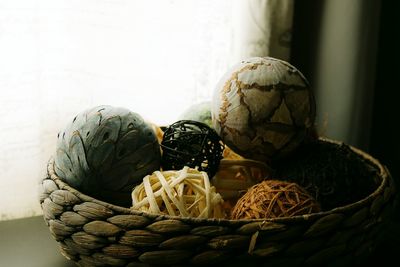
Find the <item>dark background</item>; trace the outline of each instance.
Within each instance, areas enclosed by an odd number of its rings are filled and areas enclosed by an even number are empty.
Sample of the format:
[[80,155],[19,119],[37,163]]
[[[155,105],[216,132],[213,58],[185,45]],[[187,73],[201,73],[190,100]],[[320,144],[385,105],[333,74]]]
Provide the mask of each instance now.
[[398,181],[400,176],[400,155],[399,130],[397,130],[400,123],[399,117],[400,113],[399,99],[400,95],[400,83],[399,85],[400,74],[399,61],[400,38],[399,23],[400,17],[398,12],[400,9],[399,1],[383,0],[381,8],[380,28],[378,44],[377,72],[374,95],[374,105],[372,121],[370,153],[374,155],[387,165],[392,173],[393,177]]
[[[372,115],[372,128],[364,130],[370,133],[369,148],[367,146],[366,150],[383,163],[388,166],[394,177],[399,177],[400,171],[400,132],[396,130],[400,115],[400,60],[399,56],[400,42],[400,33],[399,29],[400,21],[400,6],[399,1],[393,0],[381,0],[379,21],[375,22],[379,24],[379,32],[376,73],[376,77]],[[292,46],[292,63],[300,69],[312,83],[315,70],[316,63],[315,54],[318,44],[316,39],[316,35],[319,31],[320,24],[323,14],[323,7],[326,1],[322,0],[304,0],[295,2],[294,24]]]
[[[400,187],[400,136],[399,131],[400,117],[400,87],[399,83],[400,77],[400,60],[399,56],[400,42],[399,20],[400,1],[390,0],[380,0],[380,13],[378,21],[379,32],[377,52],[376,80],[374,86],[372,116],[366,119],[371,119],[371,129],[365,129],[366,134],[369,138],[369,146],[364,149],[388,167],[397,185],[398,191]],[[319,32],[323,8],[326,1],[316,0],[295,1],[294,23],[292,46],[292,63],[300,69],[312,82],[315,72],[315,51],[318,45],[315,34]],[[400,251],[400,206],[397,201],[392,227],[388,228],[386,233],[382,233],[386,240],[376,253],[371,264],[375,263],[381,265],[392,261],[397,262],[397,255]]]

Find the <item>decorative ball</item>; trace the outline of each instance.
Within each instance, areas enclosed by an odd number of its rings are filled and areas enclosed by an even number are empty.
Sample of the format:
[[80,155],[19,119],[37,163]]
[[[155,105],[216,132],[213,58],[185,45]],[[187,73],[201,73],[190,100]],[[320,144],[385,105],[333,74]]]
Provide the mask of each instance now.
[[158,214],[166,214],[176,216],[204,218],[224,218],[221,206],[223,202],[222,197],[216,192],[215,187],[211,185],[207,174],[186,166],[182,169],[177,171],[155,171],[154,173],[143,178],[143,182],[134,189],[132,193],[132,209]]
[[98,106],[82,112],[75,117],[58,136],[57,148],[55,158],[55,172],[68,184],[86,194],[117,205],[130,206],[130,194],[133,187],[142,181],[144,176],[160,168],[161,153],[158,141],[150,125],[145,122],[140,115],[123,108],[108,106]]
[[162,166],[163,170],[177,170],[187,166],[194,168],[198,168],[198,170],[207,172],[210,177],[213,177],[217,170],[221,159],[224,146],[220,138],[215,131],[205,124],[197,121],[181,120],[170,125],[165,131],[161,145],[162,151]]
[[[202,102],[194,105],[190,107],[180,116],[180,120],[191,120],[201,122],[206,124],[210,127],[213,128],[212,124],[211,113],[211,101],[205,101],[207,102]],[[223,158],[230,159],[242,159],[244,158],[233,151],[227,146],[225,144],[225,147],[223,153]]]
[[263,219],[281,217],[287,217],[308,214],[321,211],[319,205],[307,191],[295,183],[291,183],[283,181],[273,180],[265,180],[249,189],[247,193],[237,202],[232,212],[231,219]]
[[223,208],[226,214],[230,214],[231,211],[238,199],[243,196],[250,187],[260,182],[269,177],[273,171],[270,167],[263,162],[256,161],[248,159],[224,159],[221,160],[218,171],[212,179],[212,183],[215,187],[217,191],[221,195],[224,200]]
[[243,157],[236,153],[232,150],[226,145],[225,146],[223,153],[223,158],[226,159],[235,160],[239,160],[244,159]]
[[180,115],[179,120],[191,120],[201,122],[206,124],[210,127],[212,127],[211,112],[211,101],[207,101],[199,103],[198,103],[191,106]]
[[218,84],[214,93],[211,112],[214,130],[221,136],[224,143],[237,153],[247,158],[264,161],[283,157],[295,150],[304,139],[314,124],[315,116],[315,100],[307,81],[300,71],[285,61],[267,57],[266,58],[256,57],[241,62],[225,74]]
[[163,135],[164,133],[160,126],[159,126],[156,124],[152,122],[148,122],[155,134],[159,143],[163,142],[162,141]]

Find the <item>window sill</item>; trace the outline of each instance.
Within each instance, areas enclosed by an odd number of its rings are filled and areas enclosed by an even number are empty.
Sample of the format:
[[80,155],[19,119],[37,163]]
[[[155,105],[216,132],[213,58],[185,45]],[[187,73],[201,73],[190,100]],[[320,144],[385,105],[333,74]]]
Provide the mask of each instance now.
[[36,217],[0,222],[0,266],[8,266],[13,267],[17,266],[44,267],[69,267],[76,266],[73,262],[68,260],[62,256],[58,248],[57,242],[52,237],[47,226],[46,225],[42,216],[38,216]]

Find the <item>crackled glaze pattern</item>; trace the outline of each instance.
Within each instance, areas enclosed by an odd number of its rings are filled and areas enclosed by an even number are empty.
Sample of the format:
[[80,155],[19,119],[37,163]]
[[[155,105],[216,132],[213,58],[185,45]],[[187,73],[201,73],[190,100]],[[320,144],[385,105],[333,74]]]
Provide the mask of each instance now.
[[227,145],[239,154],[245,157],[257,160],[265,160],[283,156],[294,150],[303,140],[307,132],[313,125],[315,117],[315,103],[313,95],[304,76],[294,67],[284,61],[272,58],[264,58],[256,57],[242,62],[226,73],[217,86],[213,99],[212,108],[212,114],[213,126]]

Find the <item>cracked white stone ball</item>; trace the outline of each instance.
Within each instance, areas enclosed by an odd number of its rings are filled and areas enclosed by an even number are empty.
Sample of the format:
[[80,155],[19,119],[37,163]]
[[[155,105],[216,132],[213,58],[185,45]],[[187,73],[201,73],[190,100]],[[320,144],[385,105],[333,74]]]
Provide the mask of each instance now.
[[246,158],[265,161],[284,157],[296,149],[303,141],[314,124],[315,118],[315,102],[313,94],[306,79],[299,70],[287,62],[278,59],[267,57],[255,57],[243,61],[235,66],[222,77],[215,90],[212,103],[211,112],[213,126],[222,139],[232,150]]

